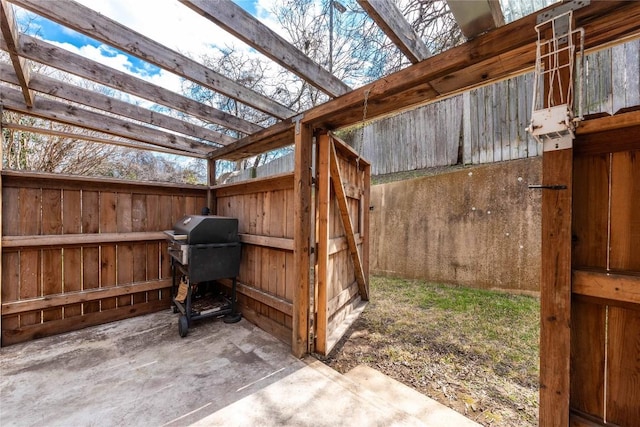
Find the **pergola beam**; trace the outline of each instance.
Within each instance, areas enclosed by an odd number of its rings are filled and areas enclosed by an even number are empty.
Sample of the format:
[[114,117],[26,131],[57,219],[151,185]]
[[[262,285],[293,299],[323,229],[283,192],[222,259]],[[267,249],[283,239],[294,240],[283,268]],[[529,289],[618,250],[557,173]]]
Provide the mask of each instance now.
[[[482,35],[462,45],[450,49],[382,79],[358,88],[347,94],[306,111],[303,116],[302,123],[307,123],[316,128],[335,129],[355,124],[362,121],[365,103],[367,107],[366,120],[425,103],[481,85],[507,78],[532,69],[535,57],[537,35],[535,29],[537,15],[533,14]],[[574,12],[578,26],[584,27],[588,36],[585,41],[585,49],[600,47],[640,33],[640,2],[620,1],[594,2]],[[294,126],[289,122],[282,122],[280,128],[272,127],[238,141],[211,154],[213,158],[238,160],[261,152],[263,147],[278,148],[274,141],[280,141],[282,147],[291,141],[285,137]]]
[[48,135],[73,140],[77,140],[124,147],[169,154],[203,159],[207,157],[205,154],[201,154],[172,149],[133,142],[124,141],[111,138],[104,138],[85,134],[81,134],[70,132],[59,131],[47,128],[28,126],[7,122],[2,122],[2,128],[44,135]]
[[346,84],[316,63],[298,49],[272,30],[263,24],[231,0],[219,0],[215,2],[204,0],[178,0],[183,4],[195,11],[246,43],[318,89],[334,97],[339,96],[351,90]]
[[447,3],[456,21],[460,27],[464,36],[468,39],[472,39],[483,33],[505,25],[504,18],[499,0],[447,0]]
[[153,145],[200,154],[205,154],[215,149],[214,147],[209,147],[199,142],[120,119],[43,97],[36,97],[34,107],[30,108],[26,107],[20,93],[16,90],[6,86],[0,86],[0,102],[5,109],[92,130],[141,142]]
[[29,89],[30,71],[25,59],[19,56],[17,46],[19,33],[12,7],[4,0],[0,0],[0,31],[6,42],[8,53],[21,88],[26,105],[29,107],[33,107],[34,96],[33,92]]
[[61,0],[44,2],[37,0],[9,0],[14,4],[94,39],[112,46],[126,53],[178,75],[275,117],[281,119],[291,116],[295,113],[286,107],[267,97],[241,85],[234,81],[175,51],[93,10],[71,0]]
[[[19,38],[18,52],[22,56],[38,62],[115,89],[191,115],[204,121],[220,125],[247,134],[251,134],[262,129],[262,127],[189,98],[120,71],[114,69],[22,33]],[[0,49],[7,46],[0,39]]]
[[414,64],[428,58],[431,54],[427,46],[406,20],[399,9],[390,0],[358,0],[358,2],[365,11],[376,23],[405,56]]
[[[176,132],[202,139],[221,145],[227,145],[235,141],[235,138],[178,119],[134,105],[100,93],[73,85],[42,75],[34,73],[31,78],[30,88],[38,92],[55,96],[62,99],[121,116]],[[18,85],[17,78],[8,65],[0,63],[0,81]]]

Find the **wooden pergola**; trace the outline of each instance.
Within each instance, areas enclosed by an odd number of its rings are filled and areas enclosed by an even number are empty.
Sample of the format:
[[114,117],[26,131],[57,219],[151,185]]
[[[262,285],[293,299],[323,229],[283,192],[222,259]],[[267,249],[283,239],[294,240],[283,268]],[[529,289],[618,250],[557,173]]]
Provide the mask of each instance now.
[[[209,184],[205,187],[149,184],[4,171],[2,175],[2,343],[7,344],[168,308],[169,265],[161,231],[185,214],[197,213],[204,204],[215,214],[239,217],[244,248],[239,290],[244,317],[291,344],[294,355],[331,351],[346,323],[368,298],[368,195],[370,172],[367,162],[330,132],[361,122],[365,108],[367,121],[530,71],[536,59],[536,13],[504,26],[498,0],[470,2],[447,0],[468,42],[433,56],[392,3],[382,0],[357,0],[414,65],[353,90],[231,1],[179,0],[184,4],[328,95],[331,100],[301,113],[292,110],[74,1],[0,0],[1,48],[10,54],[12,65],[0,63],[0,106],[4,109],[125,139],[116,143],[209,160]],[[639,364],[628,352],[640,348],[639,286],[640,260],[634,246],[640,240],[640,167],[638,163],[640,118],[637,110],[583,122],[572,149],[544,152],[544,185],[564,185],[567,190],[543,192],[543,270],[541,288],[541,357],[540,426],[595,425],[632,423],[640,419]],[[271,116],[278,123],[266,128],[64,50],[32,36],[18,33],[11,3]],[[575,24],[586,30],[585,49],[600,49],[640,35],[640,2],[618,1],[573,2]],[[237,184],[215,185],[216,160],[238,160],[292,144],[295,148],[295,173]],[[30,60],[185,113],[192,118],[240,133],[240,139],[30,71]],[[2,122],[2,128],[62,136],[63,132]],[[619,264],[602,263],[600,254],[610,251]],[[613,206],[626,213],[614,221]],[[86,137],[97,142],[113,143],[107,138]],[[571,239],[577,236],[581,239],[577,251]],[[612,185],[608,171],[617,179]]]

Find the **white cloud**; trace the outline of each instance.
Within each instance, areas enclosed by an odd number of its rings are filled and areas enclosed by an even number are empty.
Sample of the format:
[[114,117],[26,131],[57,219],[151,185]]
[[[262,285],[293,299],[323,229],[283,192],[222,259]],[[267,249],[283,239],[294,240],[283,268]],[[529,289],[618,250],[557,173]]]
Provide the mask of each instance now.
[[93,0],[79,0],[79,2],[124,25],[174,50],[185,53],[197,60],[203,55],[211,52],[211,45],[223,46],[230,45],[240,47],[241,43],[236,38],[186,6],[175,0],[105,0],[97,2]]
[[86,45],[79,47],[69,43],[53,41],[49,40],[48,42],[71,52],[79,55],[128,74],[135,75],[135,74],[131,72],[132,65],[127,56],[119,53],[114,55],[115,52],[107,46],[101,45],[97,47],[90,45]]

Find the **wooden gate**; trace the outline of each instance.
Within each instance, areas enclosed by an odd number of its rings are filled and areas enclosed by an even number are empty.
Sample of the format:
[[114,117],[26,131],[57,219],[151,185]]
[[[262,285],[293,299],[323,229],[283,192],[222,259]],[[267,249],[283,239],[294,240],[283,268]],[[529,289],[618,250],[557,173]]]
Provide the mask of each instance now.
[[369,299],[368,283],[369,259],[369,201],[370,165],[342,141],[330,134],[320,134],[317,139],[317,153],[316,236],[315,315],[313,327],[315,338],[315,352],[326,355],[342,336],[349,324],[349,315],[359,308],[362,302]]
[[571,366],[571,387],[570,404],[574,425],[586,425],[587,420],[597,422],[589,425],[601,425],[605,423],[628,426],[637,425],[640,419],[640,148],[639,124],[628,128],[579,136],[575,143],[574,158],[572,239]]

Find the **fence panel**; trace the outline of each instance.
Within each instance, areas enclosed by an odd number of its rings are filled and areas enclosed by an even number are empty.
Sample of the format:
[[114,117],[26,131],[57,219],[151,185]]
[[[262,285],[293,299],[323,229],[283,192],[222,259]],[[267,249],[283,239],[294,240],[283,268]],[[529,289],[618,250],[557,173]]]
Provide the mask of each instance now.
[[173,212],[176,216],[188,213],[198,213],[201,207],[206,205],[206,187],[134,183],[115,180],[103,180],[34,173],[21,173],[4,171],[3,176],[2,257],[3,268],[2,287],[2,344],[6,345],[155,311],[169,307],[170,293],[170,264],[162,230],[173,228],[173,218],[159,212]]

